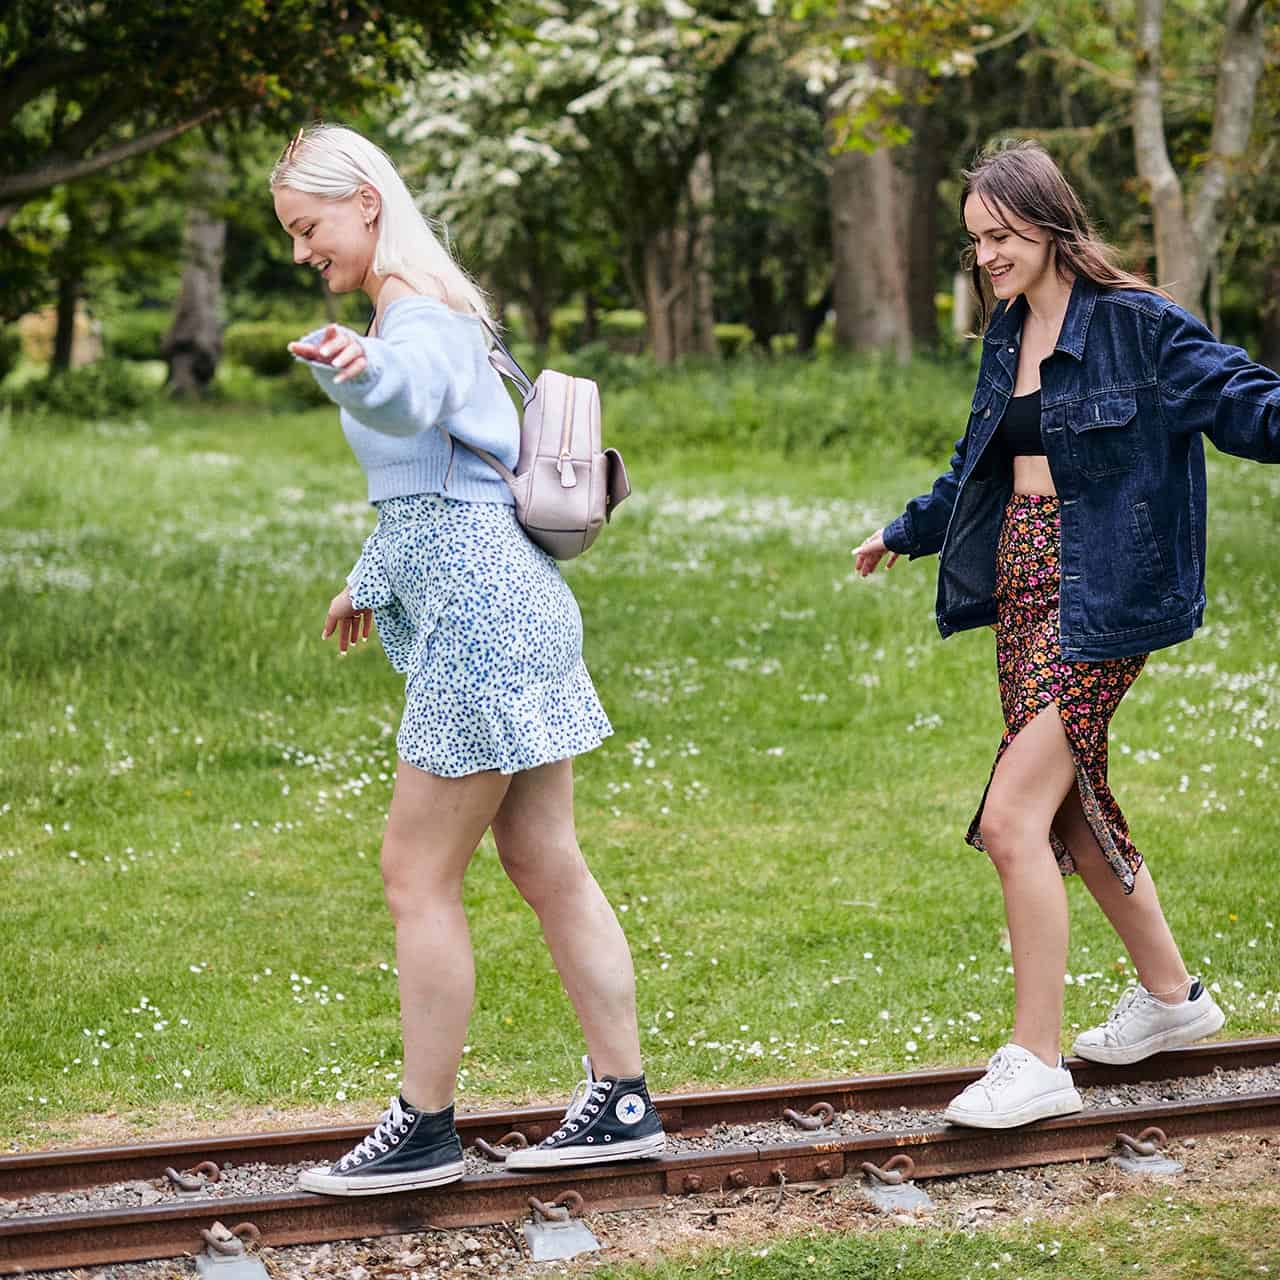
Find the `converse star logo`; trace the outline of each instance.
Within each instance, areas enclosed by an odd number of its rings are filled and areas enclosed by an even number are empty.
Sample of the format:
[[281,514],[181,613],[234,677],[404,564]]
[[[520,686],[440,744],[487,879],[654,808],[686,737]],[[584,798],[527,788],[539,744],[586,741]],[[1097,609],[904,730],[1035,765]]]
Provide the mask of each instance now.
[[620,1097],[614,1107],[615,1115],[619,1122],[626,1125],[638,1124],[644,1115],[645,1109],[644,1099],[639,1095],[631,1093]]

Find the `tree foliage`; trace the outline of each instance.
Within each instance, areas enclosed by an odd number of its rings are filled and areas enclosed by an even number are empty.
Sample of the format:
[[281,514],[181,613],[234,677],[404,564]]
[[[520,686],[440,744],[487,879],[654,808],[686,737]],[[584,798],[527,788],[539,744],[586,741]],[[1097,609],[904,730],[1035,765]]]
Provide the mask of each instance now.
[[497,0],[453,0],[445,6],[422,0],[167,0],[162,4],[139,4],[131,0],[11,0],[0,15],[0,144],[12,167],[0,180],[0,199],[9,205],[153,147],[207,119],[267,119],[286,126],[316,110],[363,101],[424,67],[426,58],[444,62],[459,55],[469,35],[492,24]]

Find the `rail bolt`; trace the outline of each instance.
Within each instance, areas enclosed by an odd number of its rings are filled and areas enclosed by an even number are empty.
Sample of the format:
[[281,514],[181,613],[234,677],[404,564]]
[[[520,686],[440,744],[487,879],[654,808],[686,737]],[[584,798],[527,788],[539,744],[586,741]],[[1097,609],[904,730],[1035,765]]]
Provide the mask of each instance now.
[[689,1173],[684,1175],[682,1186],[684,1194],[695,1194],[700,1193],[703,1189],[704,1184],[701,1175],[693,1173]]
[[728,1183],[735,1188],[742,1189],[750,1185],[750,1181],[746,1173],[740,1169],[735,1169],[728,1174]]

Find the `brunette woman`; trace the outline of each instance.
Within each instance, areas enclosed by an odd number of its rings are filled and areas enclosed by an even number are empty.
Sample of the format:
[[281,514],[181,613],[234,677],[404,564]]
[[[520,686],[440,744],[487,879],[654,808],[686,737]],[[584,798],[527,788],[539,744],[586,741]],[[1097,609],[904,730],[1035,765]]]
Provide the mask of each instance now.
[[1215,1033],[1225,1018],[1209,992],[1187,970],[1107,776],[1107,725],[1152,651],[1189,638],[1203,617],[1206,490],[1203,437],[1225,452],[1262,461],[1280,461],[1280,376],[1223,343],[1164,293],[1117,267],[1062,173],[1038,143],[1018,142],[986,152],[963,178],[960,206],[972,247],[974,284],[982,303],[983,351],[968,426],[945,473],[899,517],[855,549],[857,570],[866,577],[882,559],[940,553],[936,615],[942,635],[995,623],[997,668],[1006,727],[987,789],[965,838],[989,856],[1000,877],[1012,949],[1016,1004],[1011,1040],[992,1056],[986,1074],[954,1099],[945,1115],[951,1122],[998,1129],[1079,1110],[1082,1104],[1059,1052],[1069,923],[1062,876],[1077,870],[1126,947],[1139,978],[1102,1024],[1078,1035],[1073,1052],[1094,1061],[1125,1064]]

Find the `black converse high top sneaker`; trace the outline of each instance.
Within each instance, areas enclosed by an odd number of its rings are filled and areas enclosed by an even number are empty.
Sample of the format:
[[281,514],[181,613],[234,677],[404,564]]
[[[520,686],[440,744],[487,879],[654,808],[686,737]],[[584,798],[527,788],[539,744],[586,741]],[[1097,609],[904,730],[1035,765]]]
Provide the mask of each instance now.
[[453,1105],[439,1112],[423,1112],[396,1098],[369,1135],[331,1166],[305,1170],[299,1176],[300,1189],[335,1195],[354,1196],[426,1188],[462,1179],[464,1167],[461,1145],[454,1124]]
[[588,1057],[582,1058],[586,1077],[576,1088],[559,1129],[535,1147],[508,1154],[504,1167],[515,1170],[535,1170],[572,1165],[659,1157],[665,1151],[666,1141],[659,1117],[648,1094],[643,1076],[624,1078],[609,1076],[596,1080]]

